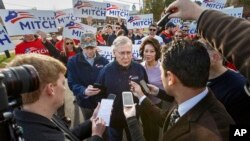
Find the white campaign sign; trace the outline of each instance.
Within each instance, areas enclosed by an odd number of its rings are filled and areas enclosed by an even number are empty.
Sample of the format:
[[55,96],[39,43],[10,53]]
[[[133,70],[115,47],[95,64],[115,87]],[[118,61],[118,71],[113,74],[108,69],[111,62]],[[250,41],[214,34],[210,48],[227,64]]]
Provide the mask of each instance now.
[[195,21],[193,21],[189,26],[189,32],[188,30],[189,34],[196,34],[197,33],[196,30],[197,26],[197,22]]
[[119,17],[123,19],[127,19],[127,18],[129,15],[129,5],[127,5],[115,3],[111,2],[113,3],[108,3],[107,5],[106,12],[106,16],[113,17],[115,17],[119,18]]
[[135,45],[141,45],[142,41],[140,40],[135,40]]
[[[112,61],[114,60],[114,56],[112,52],[112,48],[108,46],[98,46],[98,47],[101,51],[99,52],[100,54],[101,55],[107,59],[108,59],[110,63]],[[133,52],[132,50],[133,54],[133,58],[137,60],[142,58],[140,56],[139,54],[139,51],[140,45],[133,45]]]
[[181,19],[179,18],[171,18],[169,22],[171,22],[175,24],[176,25],[181,25]]
[[15,46],[11,41],[6,31],[0,23],[0,52],[2,52],[6,50],[11,50],[15,48]]
[[90,33],[96,34],[97,30],[98,29],[91,26],[80,23],[77,23],[73,21],[68,22],[70,23],[65,24],[63,31],[63,37],[71,38],[72,39],[76,39],[80,40],[81,37],[83,33],[88,32],[92,32]]
[[231,16],[238,17],[238,18],[242,18],[243,12],[243,7],[239,7],[237,8],[223,9],[221,10],[222,12]]
[[91,17],[94,19],[106,19],[106,13],[107,3],[97,2],[85,0],[75,0],[71,1],[73,2],[73,8],[75,16],[80,17],[86,18],[90,16]]
[[0,16],[1,16],[5,26],[7,30],[9,35],[18,35],[33,34],[40,30],[44,32],[57,32],[57,24],[55,20],[54,13],[53,11],[30,10],[0,10]]
[[228,7],[222,8],[225,9],[230,9],[235,7],[233,6]]
[[57,26],[60,26],[62,27],[66,24],[64,23],[68,23],[70,21],[81,22],[81,18],[77,17],[75,17],[73,13],[73,9],[72,8],[70,9],[58,10],[54,12],[55,17],[57,24]]
[[202,3],[202,5],[201,6],[208,9],[218,9],[216,10],[223,9],[225,6],[226,0],[203,0]]
[[148,28],[150,24],[151,25],[153,22],[153,14],[147,14],[143,15],[137,15],[129,16],[127,20],[127,27],[128,29],[141,28]]

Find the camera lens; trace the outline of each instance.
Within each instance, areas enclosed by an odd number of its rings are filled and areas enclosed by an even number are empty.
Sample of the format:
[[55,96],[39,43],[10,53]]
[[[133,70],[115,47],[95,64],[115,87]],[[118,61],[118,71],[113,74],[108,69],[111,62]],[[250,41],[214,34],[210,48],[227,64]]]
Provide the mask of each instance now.
[[28,92],[31,92],[38,89],[39,87],[39,76],[37,70],[31,65],[23,65],[21,66],[14,67],[8,68],[4,68],[6,69],[1,70],[1,72],[4,76],[4,82],[7,92],[8,96],[14,97],[19,95],[20,94]]

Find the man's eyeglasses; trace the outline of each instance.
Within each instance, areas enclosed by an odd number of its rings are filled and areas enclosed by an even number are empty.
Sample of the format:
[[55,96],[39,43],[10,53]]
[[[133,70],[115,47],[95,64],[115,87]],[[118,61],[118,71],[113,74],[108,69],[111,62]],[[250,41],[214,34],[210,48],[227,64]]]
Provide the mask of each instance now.
[[132,52],[128,51],[121,51],[123,52],[115,51],[118,52],[121,56],[125,56],[125,55],[129,56],[133,53]]
[[70,45],[69,44],[73,45],[73,42],[67,42],[66,45]]
[[148,29],[151,31],[156,31],[156,29]]

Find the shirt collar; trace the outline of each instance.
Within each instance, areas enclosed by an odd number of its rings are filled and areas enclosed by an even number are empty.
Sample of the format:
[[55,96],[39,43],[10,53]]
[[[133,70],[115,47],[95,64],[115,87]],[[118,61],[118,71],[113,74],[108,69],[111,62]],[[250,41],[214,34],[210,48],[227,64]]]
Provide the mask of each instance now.
[[95,58],[96,58],[96,53],[93,58],[90,58],[86,55],[87,54],[83,52],[83,55],[86,60],[91,60]]
[[178,106],[178,111],[180,115],[181,118],[185,113],[186,113],[192,108],[200,101],[208,94],[208,89],[206,86],[206,89],[199,94],[194,97],[193,97],[190,99],[182,103]]
[[51,121],[51,120],[46,117],[43,116],[38,114],[26,111],[25,110],[15,109],[14,112],[15,117],[18,121],[23,122],[33,123],[46,125],[49,126],[51,127],[49,128],[57,128]]
[[[160,61],[157,61],[157,64],[151,68],[159,68],[160,66]],[[146,65],[146,61],[144,61],[140,64],[146,68],[144,69],[148,69]]]
[[125,67],[121,65],[116,61],[118,60],[114,60],[114,63],[116,67],[120,70],[128,70],[131,66],[133,62],[132,60],[131,63],[128,65],[130,66]]

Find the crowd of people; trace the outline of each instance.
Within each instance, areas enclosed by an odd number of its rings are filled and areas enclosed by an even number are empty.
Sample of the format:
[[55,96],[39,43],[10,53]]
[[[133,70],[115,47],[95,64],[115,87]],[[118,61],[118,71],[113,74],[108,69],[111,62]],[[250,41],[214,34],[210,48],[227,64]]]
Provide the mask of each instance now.
[[[52,39],[48,40],[46,34],[41,31],[34,35],[25,35],[22,42],[15,47],[16,57],[9,63],[7,67],[29,64],[36,68],[40,77],[40,86],[38,90],[22,95],[23,106],[13,112],[18,125],[23,127],[25,141],[32,141],[48,140],[59,141],[68,140],[75,141],[87,139],[94,141],[108,140],[113,141],[121,141],[125,130],[127,141],[156,141],[160,140],[179,141],[189,140],[196,141],[213,141],[229,140],[230,125],[250,125],[250,113],[248,109],[250,105],[250,87],[248,82],[250,78],[250,37],[246,36],[250,30],[250,22],[243,19],[232,17],[215,10],[205,10],[190,0],[176,0],[164,10],[172,13],[168,18],[180,18],[186,20],[197,20],[197,36],[190,36],[187,31],[186,26],[180,27],[171,22],[166,23],[165,27],[160,28],[154,23],[149,26],[147,35],[140,29],[128,30],[124,22],[118,22],[114,25],[107,24],[105,27],[98,29],[96,34],[90,33],[84,33],[80,41],[73,39],[65,38],[58,40],[56,32],[51,34]],[[63,105],[66,81],[75,98],[76,102],[82,111],[85,122],[71,129],[65,124],[69,121],[65,117]],[[100,106],[99,102],[111,93],[116,95],[110,119],[110,124],[107,128],[103,119],[97,116]],[[98,46],[110,46],[115,59],[111,62],[98,53]],[[122,96],[123,91],[132,91],[135,104],[130,107],[123,107]],[[140,41],[139,53],[142,59],[134,61],[133,54],[133,45]],[[150,91],[146,92],[140,85],[140,80],[145,80]],[[93,87],[95,83],[100,84],[102,88]]]

